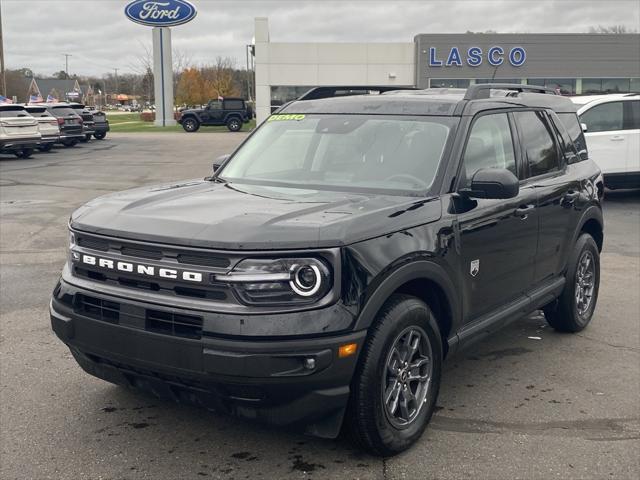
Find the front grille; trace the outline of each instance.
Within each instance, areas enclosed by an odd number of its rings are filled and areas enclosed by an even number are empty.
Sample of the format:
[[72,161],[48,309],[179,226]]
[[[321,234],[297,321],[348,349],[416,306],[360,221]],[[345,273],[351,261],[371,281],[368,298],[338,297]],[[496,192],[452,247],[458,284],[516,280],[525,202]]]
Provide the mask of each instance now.
[[91,280],[123,287],[151,291],[185,297],[222,301],[226,300],[230,297],[225,290],[227,287],[220,285],[213,285],[208,288],[199,288],[182,286],[173,284],[170,280],[156,281],[124,276],[114,272],[107,272],[85,269],[87,268],[74,267],[73,271],[74,275]]
[[93,281],[111,285],[116,287],[154,292],[160,295],[234,303],[238,302],[230,286],[212,281],[215,274],[225,274],[245,256],[241,252],[232,253],[185,247],[178,247],[158,244],[138,242],[134,240],[124,240],[81,232],[74,232],[79,252],[100,256],[100,252],[104,252],[106,257],[112,260],[141,264],[150,263],[158,270],[164,268],[188,271],[196,271],[202,274],[202,282],[191,282],[176,278],[162,277],[157,274],[142,274],[133,271],[129,272],[108,267],[102,268],[98,265],[89,265],[85,263],[74,262],[72,269],[73,275]]
[[109,244],[107,241],[98,239],[92,237],[84,236],[79,236],[77,240],[78,244],[83,247],[95,250],[103,251],[107,251],[109,248]]
[[192,339],[202,339],[203,319],[199,316],[183,314],[160,310],[146,309],[83,294],[76,294],[73,301],[74,312],[80,315],[108,323],[117,324],[134,328],[142,328],[147,331],[167,335]]
[[119,251],[122,255],[141,258],[159,260],[169,260],[184,264],[213,267],[221,269],[228,269],[231,265],[231,261],[229,257],[224,256],[217,254],[211,254],[207,252],[198,252],[194,251],[184,252],[180,249],[168,247],[164,248],[133,243],[125,241],[106,239],[91,235],[82,233],[77,233],[77,242],[80,246],[91,249],[102,251],[106,251],[110,250]]

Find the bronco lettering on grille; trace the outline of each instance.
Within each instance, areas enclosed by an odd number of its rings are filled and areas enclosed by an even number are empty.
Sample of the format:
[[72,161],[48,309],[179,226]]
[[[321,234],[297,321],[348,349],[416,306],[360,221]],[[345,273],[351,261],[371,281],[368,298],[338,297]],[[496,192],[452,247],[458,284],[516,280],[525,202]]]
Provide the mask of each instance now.
[[86,265],[129,273],[133,273],[145,276],[158,277],[169,279],[178,279],[191,282],[203,282],[203,274],[199,272],[195,272],[154,266],[120,261],[97,257],[92,255],[82,254],[80,257],[80,262]]

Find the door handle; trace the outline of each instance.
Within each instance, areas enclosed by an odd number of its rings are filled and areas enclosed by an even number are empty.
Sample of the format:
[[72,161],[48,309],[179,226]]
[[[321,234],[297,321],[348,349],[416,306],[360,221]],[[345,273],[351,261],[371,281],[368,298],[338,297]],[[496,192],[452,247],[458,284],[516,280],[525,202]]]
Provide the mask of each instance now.
[[625,139],[624,137],[620,135],[617,135],[610,138],[611,141],[623,141]]
[[522,205],[515,210],[514,215],[518,217],[523,220],[527,219],[529,214],[533,212],[536,207],[534,206],[536,205]]
[[580,191],[576,191],[570,190],[564,195],[563,195],[561,203],[564,206],[569,207],[574,204],[577,199],[578,199],[580,195]]

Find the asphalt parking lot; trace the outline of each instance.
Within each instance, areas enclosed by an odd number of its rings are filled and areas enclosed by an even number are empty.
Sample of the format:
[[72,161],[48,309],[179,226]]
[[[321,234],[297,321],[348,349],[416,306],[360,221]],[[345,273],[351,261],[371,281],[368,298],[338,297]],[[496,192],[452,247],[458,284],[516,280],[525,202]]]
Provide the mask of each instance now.
[[258,426],[191,407],[161,401],[102,382],[85,374],[50,330],[48,300],[65,259],[67,218],[72,210],[98,195],[146,184],[208,175],[213,158],[230,151],[246,134],[216,133],[191,135],[173,134],[118,134],[70,149],[59,149],[24,160],[2,155],[0,166],[0,479],[125,479],[158,478],[283,479],[293,478],[388,479],[569,479],[638,478],[640,474],[640,192],[607,192],[605,207],[606,230],[599,303],[592,325],[579,335],[555,334],[538,314],[514,323],[502,332],[452,360],[446,366],[437,411],[426,434],[412,450],[383,461],[355,451],[345,440],[325,441]]

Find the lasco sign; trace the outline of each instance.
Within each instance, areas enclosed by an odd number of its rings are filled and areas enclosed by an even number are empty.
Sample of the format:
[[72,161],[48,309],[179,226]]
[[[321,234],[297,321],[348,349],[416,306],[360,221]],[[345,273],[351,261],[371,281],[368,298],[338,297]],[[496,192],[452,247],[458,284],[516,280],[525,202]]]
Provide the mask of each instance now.
[[500,46],[494,46],[485,51],[480,47],[469,47],[466,51],[455,46],[443,54],[434,47],[429,47],[429,59],[428,63],[429,67],[440,67],[444,66],[449,67],[454,66],[461,67],[465,65],[472,67],[476,67],[481,66],[485,60],[489,65],[497,67],[506,62],[515,67],[520,67],[526,62],[526,52],[524,48],[519,46],[512,47],[508,50]]
[[194,5],[185,0],[136,0],[125,6],[125,15],[132,21],[140,24],[157,27],[170,27],[186,23],[190,21],[196,16],[197,12]]

